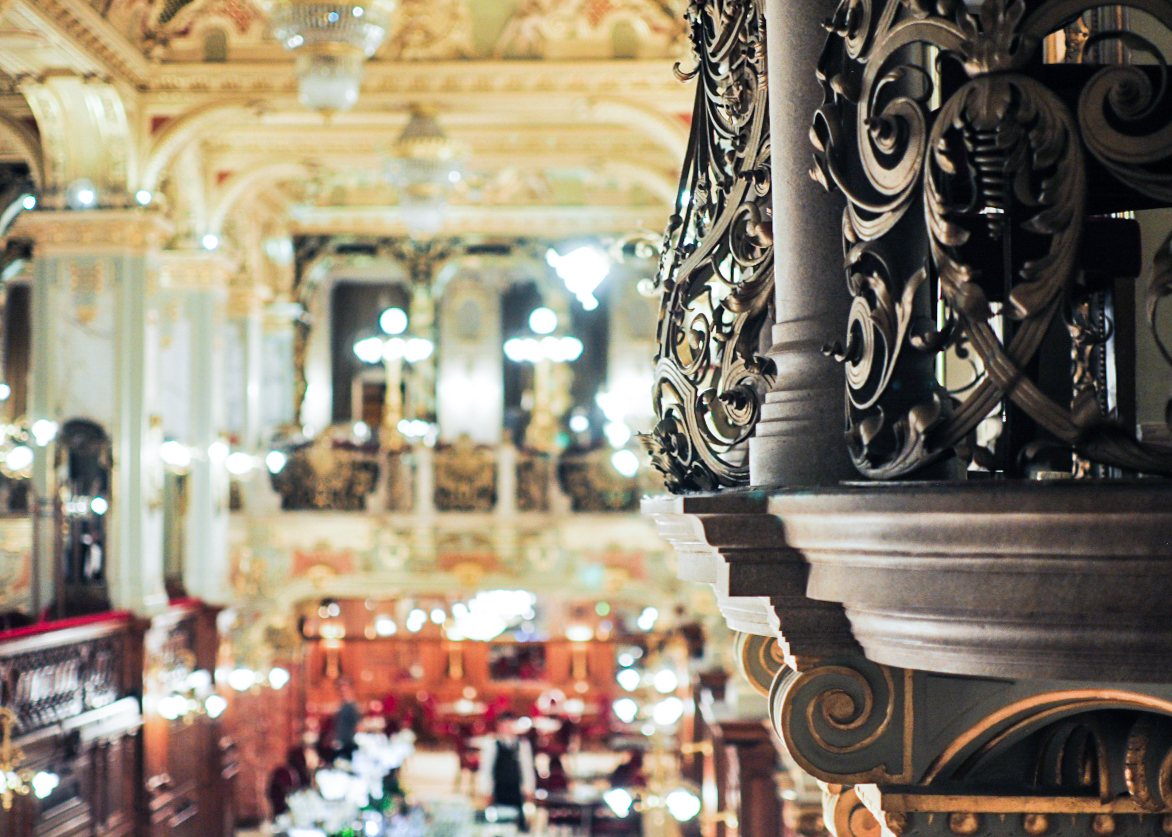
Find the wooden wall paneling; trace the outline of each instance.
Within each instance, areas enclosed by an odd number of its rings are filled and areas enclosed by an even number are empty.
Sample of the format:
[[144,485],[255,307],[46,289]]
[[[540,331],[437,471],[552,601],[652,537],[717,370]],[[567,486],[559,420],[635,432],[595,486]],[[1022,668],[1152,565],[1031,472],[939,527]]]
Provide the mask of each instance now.
[[192,670],[214,671],[218,646],[216,619],[219,609],[193,602],[177,605],[153,618],[145,633],[144,703],[147,708],[144,724],[143,748],[146,833],[151,837],[227,837],[222,811],[230,806],[231,783],[225,783],[221,766],[220,723],[198,712],[175,720],[164,719],[157,711],[157,701]]
[[546,669],[545,675],[547,680],[552,683],[565,684],[569,682],[571,675],[572,664],[571,643],[565,640],[555,640],[551,639],[545,643],[546,649],[545,653]]
[[137,694],[141,678],[139,647],[142,633],[126,614],[113,614],[55,629],[49,627],[0,636],[0,702],[17,712],[18,724],[14,744],[24,752],[21,768],[54,772],[61,778],[58,787],[48,798],[18,797],[11,812],[0,813],[1,837],[128,837],[136,831],[138,800],[136,790],[141,772],[139,745],[142,716]]
[[479,690],[477,692],[483,692],[489,680],[489,665],[488,644],[480,642],[463,642],[465,681]]
[[38,812],[38,807],[35,800],[23,797],[14,799],[12,808],[8,810],[0,809],[0,836],[5,837],[32,837]]
[[614,681],[615,671],[615,648],[613,643],[601,641],[589,643],[589,682],[597,688],[605,691],[609,689]]
[[[781,803],[776,783],[777,755],[773,739],[763,720],[715,720],[710,725],[714,743],[714,758],[718,805],[715,835],[719,837],[735,834],[739,837],[774,837],[781,833]],[[736,827],[730,821],[730,816],[735,817]]]

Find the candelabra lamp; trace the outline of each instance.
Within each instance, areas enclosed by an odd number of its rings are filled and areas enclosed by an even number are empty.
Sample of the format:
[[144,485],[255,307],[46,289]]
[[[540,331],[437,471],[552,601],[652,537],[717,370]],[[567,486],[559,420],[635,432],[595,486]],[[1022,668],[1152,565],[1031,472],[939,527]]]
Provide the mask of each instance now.
[[385,445],[391,448],[400,448],[404,437],[418,437],[426,435],[431,429],[430,423],[415,417],[409,419],[404,416],[403,392],[404,366],[421,362],[432,356],[435,346],[429,338],[407,335],[408,317],[401,308],[389,308],[380,315],[379,322],[380,328],[388,337],[377,335],[357,341],[352,348],[357,358],[366,364],[382,363],[385,371],[385,390],[382,422]]
[[530,313],[528,323],[535,336],[514,337],[505,342],[504,351],[509,360],[518,363],[528,362],[534,365],[533,406],[527,436],[528,445],[539,450],[547,450],[553,447],[556,435],[555,416],[561,412],[557,390],[566,389],[557,385],[557,366],[574,361],[582,355],[583,345],[578,338],[568,335],[557,336],[559,321],[555,311],[541,306]]

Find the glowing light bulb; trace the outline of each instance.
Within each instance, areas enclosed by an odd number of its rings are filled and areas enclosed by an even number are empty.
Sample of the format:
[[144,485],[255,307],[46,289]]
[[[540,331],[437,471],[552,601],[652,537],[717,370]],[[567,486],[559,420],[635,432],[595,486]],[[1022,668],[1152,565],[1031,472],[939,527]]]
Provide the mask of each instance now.
[[287,463],[287,458],[286,454],[278,450],[271,450],[265,457],[265,464],[270,473],[277,474],[281,472]]
[[558,325],[558,318],[556,313],[552,309],[545,307],[540,307],[533,310],[530,315],[528,321],[530,327],[536,334],[548,335],[555,331]]
[[400,308],[392,307],[383,311],[379,318],[379,325],[383,332],[390,335],[398,335],[406,331],[408,320],[407,314]]

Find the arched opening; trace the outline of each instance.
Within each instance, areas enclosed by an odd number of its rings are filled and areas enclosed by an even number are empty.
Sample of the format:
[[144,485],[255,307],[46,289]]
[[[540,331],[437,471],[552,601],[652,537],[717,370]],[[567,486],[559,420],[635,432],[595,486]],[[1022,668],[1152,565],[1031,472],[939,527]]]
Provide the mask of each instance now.
[[66,615],[76,615],[108,609],[106,560],[107,544],[106,516],[110,508],[112,449],[109,436],[99,424],[85,419],[71,419],[62,426],[58,439],[56,465],[61,501],[60,550],[63,581],[63,604]]

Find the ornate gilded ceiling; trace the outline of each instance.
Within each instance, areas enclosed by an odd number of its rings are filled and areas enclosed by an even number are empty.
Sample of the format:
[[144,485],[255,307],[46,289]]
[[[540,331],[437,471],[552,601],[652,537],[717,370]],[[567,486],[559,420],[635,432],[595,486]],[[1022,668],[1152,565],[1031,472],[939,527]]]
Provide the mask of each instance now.
[[[473,3],[468,0],[401,0],[391,31],[378,56],[385,60],[436,60],[478,58],[563,58],[582,59],[675,57],[687,45],[682,3],[674,0],[495,0]],[[265,33],[263,3],[246,0],[87,0],[87,5],[148,58],[164,61],[227,61],[274,56],[280,49]]]
[[268,237],[300,233],[403,233],[409,230],[396,190],[381,177],[388,155],[414,104],[432,107],[448,136],[468,149],[463,181],[452,193],[442,232],[561,235],[662,230],[669,216],[686,143],[692,93],[671,71],[675,61],[689,62],[680,0],[403,0],[383,48],[368,63],[358,105],[329,119],[298,104],[292,57],[268,34],[261,4],[252,0],[6,0],[0,11],[0,161],[27,161],[43,194],[61,193],[72,181],[84,176],[125,204],[139,189],[151,192],[177,228],[174,246],[186,246],[207,232],[218,234],[246,273],[237,281],[267,284],[279,295],[284,291],[256,250]]

